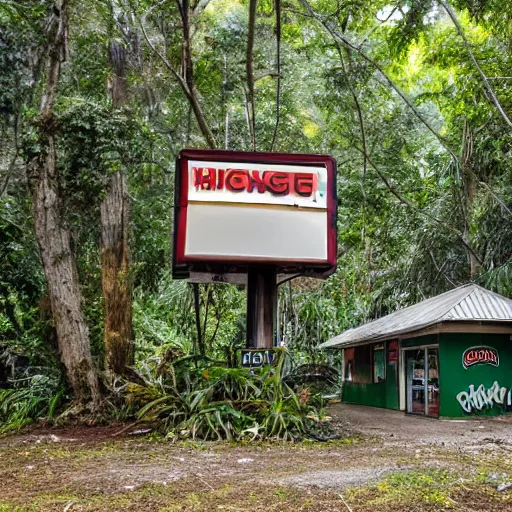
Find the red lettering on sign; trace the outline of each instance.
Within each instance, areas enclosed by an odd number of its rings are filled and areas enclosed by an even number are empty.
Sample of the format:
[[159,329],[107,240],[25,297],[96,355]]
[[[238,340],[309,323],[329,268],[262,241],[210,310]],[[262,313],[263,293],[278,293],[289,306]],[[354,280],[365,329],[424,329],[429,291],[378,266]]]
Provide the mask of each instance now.
[[291,173],[280,171],[264,171],[240,169],[220,169],[201,167],[192,168],[194,175],[194,184],[196,189],[207,190],[228,190],[232,192],[240,192],[245,191],[252,193],[255,189],[259,194],[268,193],[278,196],[294,194],[304,197],[312,197],[318,189],[318,177],[316,173]]
[[215,190],[216,172],[216,168],[194,168],[194,182],[196,189]]
[[264,173],[264,177],[265,183],[269,191],[276,195],[287,195],[290,191],[290,186],[289,173],[269,171]]
[[244,190],[248,190],[249,186],[249,178],[248,171],[244,170],[228,169],[226,173],[225,181],[226,189],[233,192],[240,192]]
[[475,351],[472,350],[467,353],[465,358],[467,362],[472,363],[470,362],[476,361],[478,357],[477,356]]
[[263,178],[265,174],[267,173],[263,172],[263,177],[260,177],[260,175],[259,171],[252,171],[251,176],[249,187],[247,191],[252,193],[252,192],[255,186],[256,187],[259,193],[264,193],[266,190],[266,185],[264,182]]
[[312,173],[296,173],[294,177],[294,186],[295,192],[299,195],[303,197],[308,197],[312,195],[315,189],[315,181],[316,175]]
[[224,188],[224,184],[225,170],[223,169],[219,169],[218,172],[218,176],[217,187],[220,191],[221,190]]

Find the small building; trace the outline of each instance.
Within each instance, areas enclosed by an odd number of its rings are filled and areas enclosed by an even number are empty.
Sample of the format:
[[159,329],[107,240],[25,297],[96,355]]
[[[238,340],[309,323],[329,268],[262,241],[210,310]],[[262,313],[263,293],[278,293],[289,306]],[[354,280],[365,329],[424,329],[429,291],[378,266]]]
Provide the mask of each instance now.
[[476,285],[462,286],[353,329],[348,330],[320,345],[324,349],[343,349],[343,383],[342,398],[344,402],[401,410],[409,413],[437,417],[455,418],[476,415],[497,415],[512,411],[512,300]]

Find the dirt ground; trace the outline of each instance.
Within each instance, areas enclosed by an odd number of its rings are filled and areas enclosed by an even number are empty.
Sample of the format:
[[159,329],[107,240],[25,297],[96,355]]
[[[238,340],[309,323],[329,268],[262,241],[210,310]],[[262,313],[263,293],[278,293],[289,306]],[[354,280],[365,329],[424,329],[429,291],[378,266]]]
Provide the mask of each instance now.
[[0,440],[0,512],[51,511],[210,511],[214,510],[239,511],[425,511],[444,510],[477,511],[512,511],[512,419],[454,422],[427,419],[379,409],[337,404],[330,411],[343,439],[326,443],[308,442],[298,444],[262,443],[244,445],[225,443],[183,443],[175,445],[152,436],[131,435],[131,428],[116,436],[125,426],[48,430],[36,429]]
[[441,420],[420,416],[404,415],[404,413],[391,410],[347,404],[336,404],[330,407],[330,413],[337,422],[347,430],[369,436],[378,436],[388,443],[394,444],[433,445],[450,447],[466,451],[480,450],[486,446],[500,444],[503,448],[512,449],[512,415],[504,416],[492,419],[485,418],[481,419]]

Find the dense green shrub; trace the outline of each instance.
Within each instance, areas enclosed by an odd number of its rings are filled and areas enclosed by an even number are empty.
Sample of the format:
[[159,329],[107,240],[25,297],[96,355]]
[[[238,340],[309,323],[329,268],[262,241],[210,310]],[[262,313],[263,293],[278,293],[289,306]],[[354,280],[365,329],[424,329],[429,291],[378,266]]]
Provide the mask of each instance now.
[[323,414],[319,397],[313,396],[307,390],[295,391],[284,382],[282,376],[286,349],[277,349],[276,364],[255,372],[242,368],[227,368],[205,358],[191,365],[191,358],[183,358],[161,365],[137,382],[128,382],[122,390],[140,422],[167,434],[171,439],[235,440],[265,438],[288,440],[297,440],[314,433],[327,418]]
[[63,397],[65,391],[61,383],[60,375],[56,374],[52,376],[47,372],[30,376],[13,383],[14,387],[0,390],[0,434],[15,431],[31,423],[36,419],[43,417],[47,419],[53,418],[56,409]]

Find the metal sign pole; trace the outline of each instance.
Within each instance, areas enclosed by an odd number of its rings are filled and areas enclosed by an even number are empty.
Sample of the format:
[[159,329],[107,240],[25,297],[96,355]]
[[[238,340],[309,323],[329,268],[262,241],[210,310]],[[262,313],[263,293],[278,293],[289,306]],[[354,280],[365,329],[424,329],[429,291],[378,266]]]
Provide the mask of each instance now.
[[250,267],[248,272],[247,295],[247,335],[246,348],[272,349],[274,346],[274,336],[276,320],[277,290],[277,273],[275,267]]

